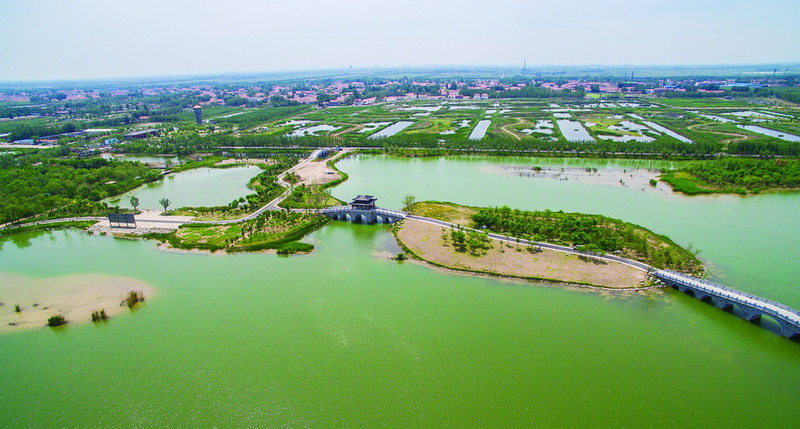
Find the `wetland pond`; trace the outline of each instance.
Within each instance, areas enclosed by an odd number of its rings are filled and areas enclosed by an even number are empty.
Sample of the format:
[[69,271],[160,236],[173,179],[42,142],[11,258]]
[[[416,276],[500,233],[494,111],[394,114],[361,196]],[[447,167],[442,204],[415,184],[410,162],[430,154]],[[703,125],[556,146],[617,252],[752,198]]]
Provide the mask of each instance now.
[[[158,292],[143,307],[105,323],[70,326],[64,329],[33,329],[0,335],[0,377],[8,381],[0,393],[0,426],[33,427],[207,426],[420,427],[530,426],[561,427],[707,427],[792,426],[800,417],[800,345],[671,289],[643,292],[607,293],[455,274],[410,261],[399,263],[387,257],[399,251],[387,226],[334,222],[305,238],[316,247],[313,253],[286,258],[267,253],[224,255],[159,251],[153,241],[117,239],[64,230],[12,236],[0,240],[0,272],[40,279],[82,274],[121,276],[150,284]],[[468,157],[412,159],[360,155],[341,161],[337,166],[351,177],[332,192],[345,201],[364,192],[378,196],[381,207],[400,208],[403,195],[480,206],[507,205],[512,207],[600,213],[643,225],[686,246],[694,242],[719,282],[800,307],[799,224],[791,221],[800,208],[800,193],[767,193],[753,197],[686,197],[661,188],[642,190],[638,185],[510,174],[514,167],[538,166],[567,174],[586,168],[640,175],[676,165],[670,162]],[[244,186],[251,176],[243,175],[237,185]]]
[[168,198],[171,202],[170,208],[187,207],[205,207],[226,205],[235,199],[255,192],[246,186],[250,179],[259,174],[262,170],[255,166],[245,166],[243,167],[217,168],[209,168],[203,167],[167,175],[160,181],[147,184],[123,195],[108,200],[109,204],[127,208],[131,208],[129,198],[135,195],[140,201],[139,209],[163,209],[159,202],[160,198]]

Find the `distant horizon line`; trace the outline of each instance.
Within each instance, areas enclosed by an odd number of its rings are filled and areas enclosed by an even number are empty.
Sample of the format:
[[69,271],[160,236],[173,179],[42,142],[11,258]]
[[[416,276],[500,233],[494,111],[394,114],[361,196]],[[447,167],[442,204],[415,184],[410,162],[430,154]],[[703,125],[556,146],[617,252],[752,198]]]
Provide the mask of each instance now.
[[[437,71],[460,68],[478,69],[493,68],[497,71],[512,70],[530,70],[534,72],[556,69],[594,68],[621,69],[653,69],[674,68],[678,69],[697,68],[729,67],[733,68],[754,67],[800,67],[800,60],[789,62],[729,63],[661,64],[537,64],[532,65],[506,64],[442,64],[382,66],[363,66],[332,68],[283,69],[250,71],[215,71],[160,74],[151,74],[120,76],[24,79],[0,79],[0,84],[13,84],[90,82],[103,81],[107,82],[141,80],[176,79],[245,76],[273,75],[278,74],[305,74],[339,72],[358,72],[378,71],[439,69]],[[791,73],[800,73],[800,69]]]

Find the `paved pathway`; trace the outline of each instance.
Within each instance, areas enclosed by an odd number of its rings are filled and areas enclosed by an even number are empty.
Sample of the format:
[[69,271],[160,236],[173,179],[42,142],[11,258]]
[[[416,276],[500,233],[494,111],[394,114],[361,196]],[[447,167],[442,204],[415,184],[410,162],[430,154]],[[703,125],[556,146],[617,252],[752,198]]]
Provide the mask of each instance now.
[[800,327],[800,312],[780,303],[761,297],[713,283],[677,272],[670,270],[659,270],[654,273],[657,277],[662,277],[673,281],[678,282],[690,287],[727,300],[770,312],[777,314]]
[[[599,259],[625,264],[646,272],[650,272],[656,269],[647,264],[637,261],[614,255],[603,255],[577,250],[571,247],[541,242],[530,241],[525,239],[519,239],[519,244],[534,245],[546,249],[582,256],[588,256]],[[407,215],[406,219],[411,219],[430,223],[446,227],[450,227],[454,224],[435,219],[413,215]],[[517,243],[517,238],[507,236],[494,233],[487,233],[488,237],[497,240],[513,244]],[[461,227],[465,230],[471,231],[486,232],[466,227]]]

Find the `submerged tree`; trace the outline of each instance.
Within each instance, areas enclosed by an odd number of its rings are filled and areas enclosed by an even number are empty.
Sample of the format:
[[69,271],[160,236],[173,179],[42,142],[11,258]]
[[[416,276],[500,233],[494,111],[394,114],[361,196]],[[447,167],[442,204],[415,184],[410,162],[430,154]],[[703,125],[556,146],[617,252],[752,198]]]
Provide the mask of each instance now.
[[48,318],[48,326],[53,327],[60,326],[65,324],[69,322],[61,315],[57,314]]

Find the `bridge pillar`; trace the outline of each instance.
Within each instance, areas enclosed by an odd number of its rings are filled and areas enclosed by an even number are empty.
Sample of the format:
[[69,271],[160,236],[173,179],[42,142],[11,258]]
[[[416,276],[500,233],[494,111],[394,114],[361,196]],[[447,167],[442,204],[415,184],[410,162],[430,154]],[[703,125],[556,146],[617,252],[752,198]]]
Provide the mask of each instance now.
[[721,309],[724,311],[732,311],[734,304],[733,302],[723,298],[717,297],[715,297],[713,302],[716,307]]
[[781,325],[781,335],[795,341],[800,341],[800,327],[794,325],[784,321],[778,320]]
[[760,320],[761,316],[764,312],[761,310],[756,309],[741,305],[736,306],[737,310],[734,313],[738,315],[742,318],[750,322],[756,323]]
[[696,290],[696,298],[702,301],[710,304],[716,306],[715,301],[717,297],[711,294],[704,292],[705,291]]

